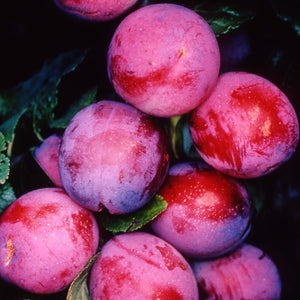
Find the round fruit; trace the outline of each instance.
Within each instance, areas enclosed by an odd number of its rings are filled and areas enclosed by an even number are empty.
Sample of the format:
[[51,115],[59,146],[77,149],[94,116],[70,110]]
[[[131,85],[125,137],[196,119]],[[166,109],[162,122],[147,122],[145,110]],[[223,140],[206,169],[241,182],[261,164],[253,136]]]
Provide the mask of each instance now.
[[105,100],[92,104],[78,112],[65,130],[61,144],[59,158],[59,168],[62,182],[65,189],[72,198],[82,206],[94,211],[99,211],[105,206],[110,213],[119,214],[131,212],[141,207],[153,197],[161,185],[167,173],[169,165],[168,138],[162,126],[154,118],[143,113],[128,104],[112,101]]
[[245,238],[250,230],[251,206],[247,191],[243,185],[235,179],[225,175],[200,163],[187,162],[173,165],[170,170],[165,182],[162,187],[158,192],[168,204],[167,209],[152,222],[152,228],[156,234],[170,243],[184,254],[188,256],[203,258],[206,257],[218,256],[231,250],[241,243]]
[[106,21],[114,19],[124,13],[136,4],[138,0],[119,0],[117,1],[107,0],[54,0],[54,2],[59,8],[68,13],[76,16],[82,19],[94,21]]
[[190,121],[191,136],[200,155],[209,165],[229,175],[244,178],[251,178],[261,176],[274,170],[290,158],[295,151],[299,137],[299,126],[297,116],[291,102],[279,88],[266,79],[254,74],[242,72],[229,72],[221,75],[215,89],[207,100],[193,111]]
[[199,285],[201,299],[213,300],[214,299],[225,299],[223,300],[237,299],[279,300],[281,292],[281,282],[278,270],[273,261],[261,250],[249,244],[243,244],[240,248],[225,256],[214,260],[206,261],[198,261],[191,263]]
[[166,242],[155,236],[148,233],[140,232],[122,234],[114,237],[105,244],[91,271],[89,288],[92,300],[101,299],[129,299],[133,300],[150,299],[194,300],[198,299],[198,290],[196,280],[192,270],[190,266],[185,259],[176,249]]
[[220,55],[217,41],[213,32],[206,21],[194,11],[179,5],[162,3],[145,6],[128,15],[119,25],[114,34],[109,47],[108,56],[108,71],[110,79],[117,93],[124,99],[141,110],[149,114],[162,117],[168,117],[183,114],[193,109],[207,97],[216,83],[220,65]]
[[59,172],[58,161],[59,150],[61,141],[61,137],[55,134],[45,139],[39,147],[35,148],[33,155],[35,159],[43,170],[51,180],[57,187],[63,187],[61,180]]
[[0,274],[3,279],[18,286],[23,289],[31,292],[44,294],[55,293],[64,289],[70,284],[97,250],[99,239],[99,232],[97,223],[92,213],[76,204],[61,188],[44,188],[29,192],[20,197],[9,206],[0,217]]

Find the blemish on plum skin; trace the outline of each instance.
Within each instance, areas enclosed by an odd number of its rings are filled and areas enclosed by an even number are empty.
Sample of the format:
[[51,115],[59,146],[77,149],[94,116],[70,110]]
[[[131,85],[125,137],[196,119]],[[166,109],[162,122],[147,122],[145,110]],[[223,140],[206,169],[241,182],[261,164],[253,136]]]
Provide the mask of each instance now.
[[13,256],[15,250],[14,247],[11,236],[9,236],[9,237],[6,244],[6,249],[7,251],[5,261],[5,266],[8,267]]
[[155,247],[160,251],[158,252],[160,252],[165,264],[166,268],[171,271],[175,269],[177,267],[181,268],[184,272],[185,271],[187,270],[185,265],[180,261],[176,255],[174,255],[173,251],[166,243],[164,247],[158,246]]

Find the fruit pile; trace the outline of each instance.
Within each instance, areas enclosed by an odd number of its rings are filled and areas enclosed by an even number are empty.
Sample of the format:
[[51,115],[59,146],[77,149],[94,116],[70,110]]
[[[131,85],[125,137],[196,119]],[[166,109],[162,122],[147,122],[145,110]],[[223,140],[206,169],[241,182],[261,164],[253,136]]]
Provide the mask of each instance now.
[[[31,109],[34,132],[41,143],[31,151],[36,164],[51,181],[48,186],[36,187],[11,199],[0,215],[0,277],[8,284],[35,295],[67,295],[67,299],[188,299],[280,299],[282,291],[282,278],[276,265],[268,254],[248,241],[252,229],[253,217],[259,209],[250,184],[280,169],[294,156],[299,140],[299,123],[293,104],[278,86],[263,76],[243,70],[222,70],[227,62],[221,51],[216,34],[203,16],[188,7],[173,3],[144,3],[139,5],[138,1],[53,1],[62,12],[65,18],[75,17],[88,22],[104,22],[118,20],[107,46],[107,77],[114,93],[112,97],[99,98],[92,90],[79,101],[71,104],[71,110],[61,119],[53,119],[51,107],[58,91],[46,97],[50,104],[37,100],[17,111],[0,126],[1,152],[13,144],[9,129],[14,131],[20,121]],[[74,70],[82,60],[82,54],[73,51],[69,57],[59,58],[18,89],[20,95],[30,87],[32,95],[41,97],[47,93],[49,75],[57,77],[56,88],[62,76]],[[47,117],[51,119],[45,127],[56,129],[46,138],[41,138],[41,132]],[[11,186],[7,184],[11,174],[0,180],[10,194]]]

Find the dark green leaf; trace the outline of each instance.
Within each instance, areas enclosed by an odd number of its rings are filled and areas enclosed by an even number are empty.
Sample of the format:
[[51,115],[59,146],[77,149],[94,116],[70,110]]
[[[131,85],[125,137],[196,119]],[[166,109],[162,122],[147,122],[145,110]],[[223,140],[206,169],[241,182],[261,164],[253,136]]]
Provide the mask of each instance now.
[[111,232],[115,234],[118,233],[132,232],[137,230],[141,228],[145,225],[153,220],[161,213],[167,208],[167,203],[162,197],[157,195],[148,203],[140,209],[132,213],[121,215],[113,215],[103,212],[101,216],[101,221],[106,230]]
[[0,131],[4,134],[6,142],[8,143],[12,143],[13,142],[15,130],[22,115],[26,112],[26,108],[24,106],[24,108],[10,118],[6,121],[0,125]]
[[97,253],[97,254],[92,257],[83,269],[72,282],[69,288],[66,300],[88,300],[90,299],[89,292],[87,284],[87,279],[89,275],[91,269],[100,252]]
[[62,129],[66,128],[69,123],[73,117],[78,111],[91,104],[95,102],[97,93],[97,88],[95,88],[90,90],[82,96],[80,100],[71,105],[69,109],[66,113],[65,115],[58,119],[52,120],[51,119],[50,124],[49,124],[51,128],[57,128]]
[[188,124],[189,116],[187,115],[180,115],[182,116],[170,117],[170,133],[172,144],[172,148],[176,159],[196,159],[201,158],[197,151],[192,140],[189,129],[189,122]]
[[6,143],[4,135],[0,132],[0,184],[4,184],[8,178],[10,166],[10,160],[7,155],[6,153],[2,153],[6,150],[7,150]]
[[39,72],[27,80],[20,83],[10,90],[2,92],[0,96],[0,116],[7,122],[15,123],[15,120],[26,111],[32,118],[34,131],[37,137],[41,139],[41,124],[46,121],[53,119],[53,110],[57,104],[57,88],[63,76],[74,70],[77,66],[85,58],[86,51],[78,50],[74,50],[67,53],[60,54],[58,57],[51,61],[47,61]]
[[225,34],[232,30],[239,28],[244,23],[254,19],[255,15],[255,11],[251,8],[247,7],[242,1],[237,3],[226,3],[222,1],[203,1],[203,2],[195,6],[194,10],[206,20],[209,24],[213,30],[216,36],[221,36],[219,35]]
[[8,182],[4,183],[6,184],[0,185],[0,215],[16,198],[16,197],[12,187],[11,186]]

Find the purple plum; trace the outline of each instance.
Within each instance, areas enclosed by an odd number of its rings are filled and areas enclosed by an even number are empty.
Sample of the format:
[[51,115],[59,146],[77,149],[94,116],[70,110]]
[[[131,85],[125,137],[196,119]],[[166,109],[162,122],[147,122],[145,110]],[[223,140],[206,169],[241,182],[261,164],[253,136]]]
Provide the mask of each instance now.
[[88,106],[77,113],[64,132],[59,155],[59,169],[64,188],[75,201],[84,207],[94,211],[98,211],[105,207],[113,214],[121,214],[135,211],[149,201],[155,194],[164,180],[169,168],[169,142],[165,131],[161,124],[154,118],[145,114],[128,104],[114,101],[104,100]]
[[152,229],[156,234],[170,243],[184,254],[188,256],[201,258],[217,256],[227,252],[238,246],[246,237],[250,229],[251,214],[252,210],[247,190],[242,183],[203,164],[198,162],[186,162],[173,165],[170,169],[167,177],[162,187],[158,192],[168,204],[167,209],[158,216],[152,223]]
[[99,231],[97,223],[93,214],[76,203],[60,188],[43,188],[26,193],[13,202],[3,213],[0,217],[0,275],[4,280],[33,293],[46,294],[55,293],[64,290],[75,278],[92,256],[96,253],[99,241]]
[[136,10],[123,19],[113,35],[108,52],[108,73],[111,81],[117,93],[124,99],[141,110],[149,114],[161,117],[168,117],[183,114],[189,112],[205,100],[216,84],[220,66],[220,54],[216,37],[207,22],[198,14],[192,10],[180,5],[164,3],[159,3],[145,6]]
[[105,244],[91,271],[89,289],[92,300],[109,299],[124,299],[139,300],[143,299],[178,300],[198,300],[198,289],[195,277],[191,268],[186,260],[173,246],[161,239],[151,234],[142,232],[135,232],[122,234],[114,237]]
[[258,248],[249,244],[243,244],[233,252],[225,256],[213,260],[203,261],[196,261],[191,264],[198,282],[201,299],[208,300],[223,299],[221,300],[242,299],[269,300],[279,300],[281,292],[281,280],[277,267],[271,259],[265,252]]
[[120,16],[126,12],[136,4],[139,0],[120,0],[116,1],[108,0],[54,0],[54,3],[62,10],[67,13],[77,17],[83,19],[91,21],[108,21],[116,18]]
[[47,175],[51,180],[57,187],[63,187],[61,180],[59,172],[58,161],[59,150],[61,141],[61,137],[55,134],[45,139],[39,147],[35,148],[33,155],[35,159]]

